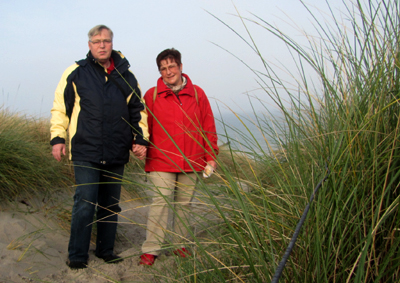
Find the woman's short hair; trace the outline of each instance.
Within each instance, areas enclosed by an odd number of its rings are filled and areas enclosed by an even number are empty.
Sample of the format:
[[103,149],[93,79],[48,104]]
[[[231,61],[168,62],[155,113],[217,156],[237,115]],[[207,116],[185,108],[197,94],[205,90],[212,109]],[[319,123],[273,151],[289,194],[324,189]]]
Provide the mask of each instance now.
[[172,61],[176,61],[174,62],[178,64],[179,67],[182,63],[181,62],[181,53],[177,50],[173,48],[169,48],[171,49],[166,49],[159,54],[156,59],[156,61],[159,71],[161,66],[161,61],[169,59]]

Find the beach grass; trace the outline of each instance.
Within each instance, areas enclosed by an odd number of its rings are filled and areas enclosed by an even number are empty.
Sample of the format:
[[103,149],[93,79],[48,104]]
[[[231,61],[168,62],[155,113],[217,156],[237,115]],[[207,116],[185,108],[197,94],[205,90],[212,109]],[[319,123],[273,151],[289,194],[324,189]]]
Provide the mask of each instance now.
[[[282,78],[278,77],[250,33],[241,37],[259,57],[266,69],[256,70],[251,68],[266,96],[274,101],[281,111],[281,119],[266,120],[266,116],[256,111],[255,125],[262,124],[260,131],[266,134],[264,140],[254,139],[251,132],[242,131],[242,160],[237,161],[241,149],[229,148],[228,156],[220,156],[215,182],[219,186],[213,186],[201,180],[198,186],[197,201],[208,210],[194,211],[190,217],[197,216],[195,233],[188,238],[195,257],[184,261],[177,259],[177,269],[170,272],[171,279],[185,282],[271,282],[289,242],[314,190],[321,181],[322,186],[317,193],[280,278],[280,282],[396,282],[400,281],[399,154],[399,64],[399,6],[393,1],[362,1],[346,4],[346,9],[339,17],[332,11],[333,25],[327,26],[313,15],[310,8],[304,5],[314,19],[316,36],[308,36],[308,46],[303,46],[255,14],[253,19],[240,18],[245,26],[256,25],[275,35],[287,45],[298,69],[290,71],[298,85],[288,85]],[[313,75],[308,73],[311,68]]]
[[60,163],[54,161],[51,152],[49,126],[49,121],[44,119],[31,117],[18,113],[13,112],[0,107],[0,201],[13,200],[17,198],[31,197],[36,194],[44,194],[53,192],[58,189],[72,185],[72,172],[67,159]]

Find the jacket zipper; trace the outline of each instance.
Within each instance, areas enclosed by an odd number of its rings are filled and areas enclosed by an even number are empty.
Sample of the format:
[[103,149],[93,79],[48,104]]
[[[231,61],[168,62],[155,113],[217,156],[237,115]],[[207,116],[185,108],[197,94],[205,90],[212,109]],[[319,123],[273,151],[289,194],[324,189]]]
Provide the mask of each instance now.
[[178,94],[175,94],[178,99],[181,106],[182,106],[182,103]]

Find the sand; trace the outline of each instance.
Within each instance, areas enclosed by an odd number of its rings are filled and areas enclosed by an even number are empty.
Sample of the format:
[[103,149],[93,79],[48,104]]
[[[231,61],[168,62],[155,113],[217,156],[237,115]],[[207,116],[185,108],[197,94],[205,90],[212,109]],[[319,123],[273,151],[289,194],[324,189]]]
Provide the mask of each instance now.
[[[46,198],[38,198],[27,200],[18,200],[12,203],[2,204],[0,210],[0,282],[154,282],[154,275],[149,274],[149,267],[138,266],[141,245],[145,239],[145,229],[143,225],[146,221],[147,209],[147,204],[136,201],[128,201],[121,199],[122,214],[119,220],[115,252],[125,258],[123,262],[116,264],[108,264],[94,256],[94,246],[92,242],[89,253],[89,268],[81,270],[72,270],[66,265],[69,234],[69,222],[65,220],[69,217],[68,212],[72,206],[72,192]],[[152,268],[162,264],[173,265],[173,260],[164,255],[156,263]]]

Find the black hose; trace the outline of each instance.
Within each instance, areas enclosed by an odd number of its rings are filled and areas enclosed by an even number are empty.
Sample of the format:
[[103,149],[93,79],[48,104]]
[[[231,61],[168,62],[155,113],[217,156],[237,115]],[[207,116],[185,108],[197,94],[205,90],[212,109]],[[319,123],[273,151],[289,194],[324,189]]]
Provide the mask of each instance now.
[[328,165],[324,166],[326,167],[327,172],[325,176],[317,185],[313,193],[310,198],[310,200],[305,209],[302,216],[299,221],[296,227],[295,231],[289,244],[278,266],[272,279],[271,283],[278,283],[288,258],[289,258],[291,252],[293,248],[298,236],[301,228],[305,220],[309,210],[311,204],[317,192],[322,185],[324,181],[328,178],[330,172],[327,166]]

